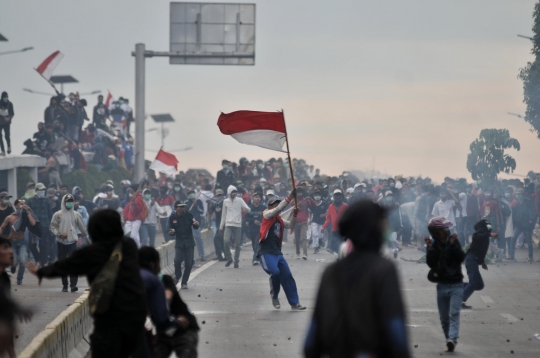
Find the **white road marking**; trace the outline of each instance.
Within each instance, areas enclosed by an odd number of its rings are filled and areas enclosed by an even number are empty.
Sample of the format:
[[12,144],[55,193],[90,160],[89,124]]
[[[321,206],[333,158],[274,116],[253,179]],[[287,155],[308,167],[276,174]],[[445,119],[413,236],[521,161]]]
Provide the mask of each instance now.
[[516,322],[519,320],[510,314],[505,314],[501,313],[501,316],[505,318],[510,322]]
[[[201,273],[213,265],[218,262],[218,260],[215,260],[211,261],[202,266],[190,274],[190,279],[189,277],[188,283],[190,282]],[[181,282],[179,282],[176,287],[180,290],[181,288]]]
[[481,296],[481,299],[487,304],[492,304],[495,302],[488,296]]

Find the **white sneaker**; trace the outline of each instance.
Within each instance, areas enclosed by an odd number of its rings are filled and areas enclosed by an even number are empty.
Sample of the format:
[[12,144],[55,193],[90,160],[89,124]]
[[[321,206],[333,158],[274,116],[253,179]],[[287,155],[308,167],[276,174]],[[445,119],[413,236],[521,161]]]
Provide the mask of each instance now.
[[272,297],[272,302],[273,306],[277,309],[280,309],[280,303],[279,299],[273,299]]
[[252,264],[254,266],[258,265],[260,263],[257,261],[253,261]]
[[301,259],[301,257],[298,253],[295,258],[297,259]]
[[303,255],[302,258],[303,260],[307,260],[307,255]]
[[299,303],[295,305],[292,305],[291,308],[293,310],[305,310],[306,308],[307,307],[303,306]]

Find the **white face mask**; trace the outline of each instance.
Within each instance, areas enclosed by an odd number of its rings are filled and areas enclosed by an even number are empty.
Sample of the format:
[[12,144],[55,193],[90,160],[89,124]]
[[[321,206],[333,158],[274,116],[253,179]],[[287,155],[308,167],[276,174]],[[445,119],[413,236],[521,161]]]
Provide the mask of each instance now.
[[43,190],[39,190],[41,191],[37,191],[36,194],[39,196],[37,197],[44,198],[45,196],[45,191]]

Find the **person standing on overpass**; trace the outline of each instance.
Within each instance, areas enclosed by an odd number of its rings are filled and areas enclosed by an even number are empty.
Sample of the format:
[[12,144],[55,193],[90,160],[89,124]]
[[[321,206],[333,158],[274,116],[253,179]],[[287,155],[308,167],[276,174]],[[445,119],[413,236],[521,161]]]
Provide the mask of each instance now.
[[293,215],[290,221],[283,220],[280,215],[290,202],[296,195],[295,189],[283,201],[276,197],[269,200],[268,205],[268,209],[263,212],[263,220],[260,229],[259,253],[258,255],[261,266],[266,273],[270,275],[270,293],[273,305],[276,309],[280,309],[280,302],[278,298],[280,290],[280,286],[282,286],[292,310],[305,310],[307,307],[300,305],[296,284],[289,267],[281,251],[284,229],[294,229],[296,222],[296,216],[299,209],[293,209]]

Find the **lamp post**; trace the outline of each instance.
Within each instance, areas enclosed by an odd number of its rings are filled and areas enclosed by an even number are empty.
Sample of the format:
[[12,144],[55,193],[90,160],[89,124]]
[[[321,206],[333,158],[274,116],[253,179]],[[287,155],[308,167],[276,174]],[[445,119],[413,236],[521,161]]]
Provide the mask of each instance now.
[[8,54],[24,52],[31,50],[33,50],[33,47],[27,47],[22,49],[9,51],[4,52],[0,52],[0,55],[4,55]]

